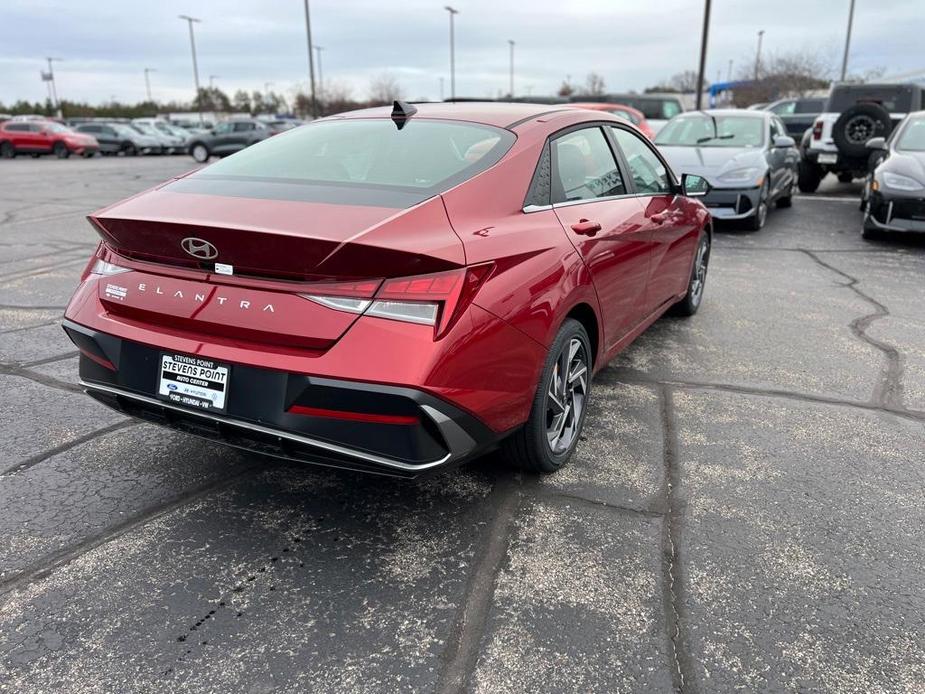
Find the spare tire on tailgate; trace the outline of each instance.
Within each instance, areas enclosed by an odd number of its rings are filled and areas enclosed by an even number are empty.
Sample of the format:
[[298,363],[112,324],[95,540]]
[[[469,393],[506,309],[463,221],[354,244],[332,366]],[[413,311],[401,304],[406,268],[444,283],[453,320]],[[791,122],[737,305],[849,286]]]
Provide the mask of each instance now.
[[866,142],[873,137],[887,137],[893,128],[893,124],[889,114],[882,106],[874,103],[859,103],[844,111],[833,126],[832,136],[835,143],[841,153],[850,157],[867,157],[868,153],[865,146]]

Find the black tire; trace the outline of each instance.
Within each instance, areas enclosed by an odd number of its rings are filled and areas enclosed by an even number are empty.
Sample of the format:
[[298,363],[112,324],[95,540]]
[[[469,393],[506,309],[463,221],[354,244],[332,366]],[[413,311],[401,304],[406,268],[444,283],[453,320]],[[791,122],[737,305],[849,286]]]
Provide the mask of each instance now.
[[745,227],[751,231],[758,231],[762,229],[766,221],[769,208],[769,187],[768,174],[766,174],[764,183],[759,194],[758,204],[755,210],[755,214],[745,219]]
[[788,208],[792,207],[792,199],[797,189],[797,183],[795,179],[791,184],[788,194],[777,199],[776,204],[777,208]]
[[862,225],[861,235],[864,240],[877,240],[882,238],[883,232],[869,221],[869,215],[865,214],[865,216]]
[[201,142],[196,142],[191,145],[189,151],[191,156],[199,163],[206,163],[212,155],[211,152],[206,144]]
[[9,141],[5,141],[0,144],[0,157],[7,159],[13,159],[16,155],[15,147]]
[[685,297],[670,307],[669,313],[676,316],[689,317],[697,313],[702,302],[709,263],[711,248],[711,237],[705,230],[700,239],[693,259],[691,273]]
[[64,142],[56,142],[53,148],[53,152],[56,157],[60,159],[67,159],[71,153]]
[[133,143],[129,142],[124,142],[120,147],[120,152],[125,156],[138,156],[138,149]]
[[[551,473],[557,471],[568,462],[580,440],[591,391],[591,352],[589,336],[581,323],[573,319],[566,319],[549,349],[540,380],[535,394],[528,421],[517,431],[502,442],[502,452],[509,463],[522,470],[537,473]],[[570,438],[562,450],[554,451],[548,436],[549,427],[555,426],[555,415],[551,421],[549,417],[559,400],[551,397],[551,391],[560,391],[558,374],[563,370],[567,371],[567,386],[574,362],[568,357],[563,362],[563,356],[576,340],[579,344],[583,354],[585,369],[583,376],[583,393],[579,403],[576,396],[567,392],[563,402],[572,398],[560,422],[569,427]],[[560,367],[564,362],[569,362],[565,370]],[[564,424],[569,421],[569,411],[572,417],[571,425]],[[576,420],[574,413],[575,408],[580,410]]]
[[882,106],[874,103],[859,103],[849,108],[843,112],[833,126],[832,135],[835,144],[843,155],[854,158],[867,158],[869,153],[866,147],[866,142],[873,137],[887,137],[893,129],[893,124],[889,114]]
[[805,159],[801,159],[798,166],[798,186],[801,193],[814,193],[818,188],[825,174],[823,169],[819,165]]

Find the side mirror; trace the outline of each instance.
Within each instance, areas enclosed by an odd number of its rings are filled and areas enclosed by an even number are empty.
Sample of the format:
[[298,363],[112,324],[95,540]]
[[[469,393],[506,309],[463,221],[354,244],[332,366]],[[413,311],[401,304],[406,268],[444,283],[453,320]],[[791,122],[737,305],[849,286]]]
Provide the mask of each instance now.
[[883,151],[887,149],[886,142],[884,137],[875,137],[870,139],[865,143],[865,147],[870,150],[878,150]]
[[684,196],[693,198],[698,197],[703,197],[712,191],[712,187],[706,179],[700,175],[683,173],[681,177],[681,183],[682,193]]
[[792,137],[786,136],[775,136],[773,140],[773,148],[788,148],[796,146],[796,142]]

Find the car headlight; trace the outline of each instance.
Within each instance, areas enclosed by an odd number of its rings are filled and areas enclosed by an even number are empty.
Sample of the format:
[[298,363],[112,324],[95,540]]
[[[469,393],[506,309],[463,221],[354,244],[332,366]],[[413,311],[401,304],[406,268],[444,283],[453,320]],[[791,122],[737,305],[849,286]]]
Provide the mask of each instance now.
[[729,184],[749,184],[760,185],[761,170],[756,167],[747,167],[729,171],[718,176],[717,182]]
[[886,187],[903,191],[916,191],[925,188],[925,185],[910,177],[890,172],[882,172],[882,182]]

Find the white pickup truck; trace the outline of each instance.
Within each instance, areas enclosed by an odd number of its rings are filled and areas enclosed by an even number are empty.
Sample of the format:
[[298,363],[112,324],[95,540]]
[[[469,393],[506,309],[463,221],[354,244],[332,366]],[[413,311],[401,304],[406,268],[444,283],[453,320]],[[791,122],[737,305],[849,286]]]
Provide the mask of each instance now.
[[865,147],[867,141],[874,137],[886,137],[908,112],[925,108],[925,94],[921,86],[908,84],[836,84],[832,89],[823,112],[815,120],[812,127],[804,133],[801,142],[802,156],[799,169],[799,189],[805,193],[815,192],[826,173],[835,173],[840,181],[847,182],[867,175],[870,152]]

